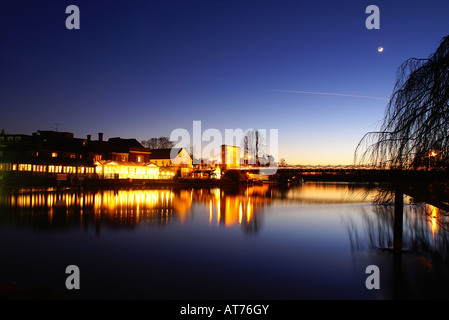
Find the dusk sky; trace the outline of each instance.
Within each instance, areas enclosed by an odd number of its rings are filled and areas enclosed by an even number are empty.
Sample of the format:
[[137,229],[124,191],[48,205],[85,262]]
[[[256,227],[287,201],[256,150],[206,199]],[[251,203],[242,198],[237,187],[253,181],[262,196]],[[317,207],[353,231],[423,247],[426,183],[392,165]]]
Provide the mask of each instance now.
[[[356,0],[348,1],[202,0],[117,1],[1,0],[0,5],[0,127],[14,134],[31,134],[39,130],[53,130],[72,132],[80,138],[103,132],[106,139],[112,137],[135,138],[139,141],[161,136],[170,136],[173,129],[182,128],[192,132],[193,121],[201,121],[202,129],[214,128],[223,132],[227,129],[279,129],[279,156],[291,164],[351,164],[357,144],[366,132],[377,129],[394,86],[398,68],[408,57],[426,58],[436,50],[443,37],[449,34],[449,1],[372,1]],[[368,5],[377,5],[380,10],[380,29],[368,30],[365,25]],[[80,29],[67,29],[65,23],[68,15],[65,11],[68,5],[78,5],[80,12]]]

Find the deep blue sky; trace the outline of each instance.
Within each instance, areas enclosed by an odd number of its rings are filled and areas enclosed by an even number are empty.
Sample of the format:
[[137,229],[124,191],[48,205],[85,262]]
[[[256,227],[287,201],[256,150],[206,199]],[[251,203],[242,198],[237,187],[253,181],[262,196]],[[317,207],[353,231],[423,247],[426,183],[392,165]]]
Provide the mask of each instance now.
[[[388,99],[392,92],[398,67],[409,57],[427,58],[436,49],[441,39],[449,33],[449,1],[362,1],[327,1],[233,0],[87,1],[37,0],[33,1],[3,0],[0,4],[0,126],[9,132],[30,134],[38,130],[51,130],[58,124],[58,130],[73,132],[77,138],[104,132],[105,139],[117,136],[141,140],[170,134],[177,127],[191,131],[193,120],[201,121],[203,130],[213,128],[220,130],[257,128],[279,130],[279,156],[294,164],[342,164],[351,163],[356,145],[365,132],[377,129],[388,101],[369,97]],[[380,30],[369,30],[365,28],[366,8],[371,3],[380,8]],[[65,8],[72,3],[80,8],[80,30],[67,30]],[[367,97],[307,94],[287,91],[323,92]],[[376,50],[379,46],[386,48],[381,54]]]

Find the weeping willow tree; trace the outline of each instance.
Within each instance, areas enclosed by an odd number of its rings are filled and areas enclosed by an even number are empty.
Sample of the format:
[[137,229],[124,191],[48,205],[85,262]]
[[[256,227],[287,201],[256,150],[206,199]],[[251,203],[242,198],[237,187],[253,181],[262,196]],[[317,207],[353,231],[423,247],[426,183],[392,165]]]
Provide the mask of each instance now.
[[356,164],[370,165],[381,168],[400,169],[417,169],[422,168],[449,169],[449,36],[445,36],[441,42],[437,50],[426,59],[410,58],[401,65],[399,69],[393,93],[387,106],[384,118],[379,131],[369,132],[360,140],[355,153],[355,160]]

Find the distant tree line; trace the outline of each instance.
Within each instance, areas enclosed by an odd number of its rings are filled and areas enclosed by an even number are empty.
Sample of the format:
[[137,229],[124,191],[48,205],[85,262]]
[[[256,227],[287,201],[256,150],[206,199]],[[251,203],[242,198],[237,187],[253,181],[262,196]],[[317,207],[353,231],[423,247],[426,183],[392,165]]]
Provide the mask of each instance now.
[[157,138],[152,138],[148,140],[144,140],[140,142],[144,147],[152,149],[168,149],[174,147],[174,142],[172,141],[167,137],[161,137]]

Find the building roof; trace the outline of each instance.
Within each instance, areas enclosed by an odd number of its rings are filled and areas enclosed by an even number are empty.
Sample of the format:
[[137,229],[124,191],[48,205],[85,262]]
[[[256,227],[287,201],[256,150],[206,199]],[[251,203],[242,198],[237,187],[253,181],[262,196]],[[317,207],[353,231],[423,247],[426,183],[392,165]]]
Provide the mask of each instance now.
[[150,154],[150,149],[144,147],[135,139],[124,139],[116,137],[117,138],[111,138],[106,141],[90,141],[90,152],[97,153],[128,153],[133,152],[146,153]]
[[[117,137],[111,138],[107,141],[102,141],[102,134],[99,134],[99,141],[92,141],[89,134],[87,139],[79,138],[74,138],[74,134],[69,132],[47,131],[39,131],[31,136],[25,135],[19,135],[22,137],[27,137],[26,141],[19,141],[12,143],[5,141],[0,145],[3,156],[28,156],[30,155],[37,156],[37,152],[46,151],[38,156],[41,157],[49,152],[65,153],[86,155],[89,153],[99,154],[122,153],[137,153],[149,155],[151,152],[149,148],[146,148],[135,139],[124,139]],[[3,137],[12,135],[0,135]],[[58,158],[61,156],[58,153]],[[18,135],[13,135],[17,137]]]
[[144,147],[135,139],[124,139],[117,137],[113,138],[109,138],[108,143],[111,147],[114,153],[115,152],[119,152],[128,153],[134,151],[149,153],[150,149]]
[[85,153],[88,147],[87,140],[83,139],[76,138],[58,137],[47,138],[41,139],[39,149],[44,150],[52,150],[61,152],[78,153]]
[[[176,158],[171,156],[176,154],[176,157],[182,150],[182,148],[168,148],[166,149],[151,149],[151,157],[150,155],[151,160],[173,159]],[[173,149],[173,154],[172,152]]]

